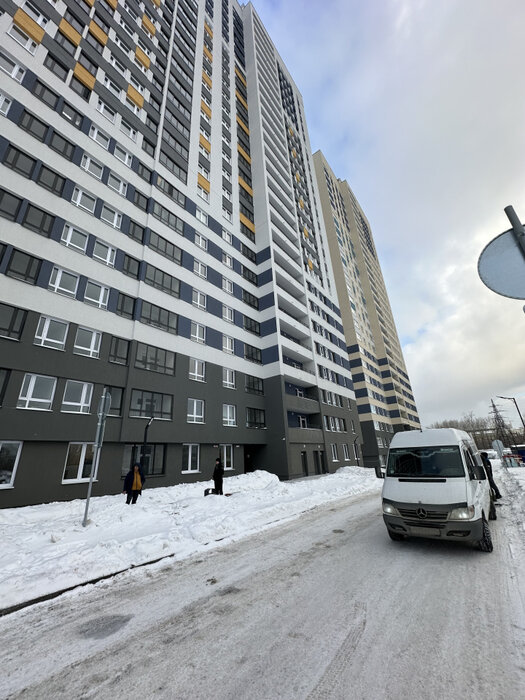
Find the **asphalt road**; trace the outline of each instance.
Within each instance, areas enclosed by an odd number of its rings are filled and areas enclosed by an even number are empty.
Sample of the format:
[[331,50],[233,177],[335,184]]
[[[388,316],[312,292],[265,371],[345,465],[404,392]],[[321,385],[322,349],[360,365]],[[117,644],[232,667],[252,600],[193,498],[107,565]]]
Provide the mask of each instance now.
[[306,514],[299,519],[196,558],[136,570],[0,619],[1,698],[148,700],[316,700],[320,699],[369,700],[420,698],[427,700],[525,700],[525,630],[522,593],[524,582],[523,520],[511,498],[498,511],[500,517],[492,526],[494,553],[483,553],[462,544],[416,540],[400,543],[389,541],[381,518],[376,495],[345,500]]

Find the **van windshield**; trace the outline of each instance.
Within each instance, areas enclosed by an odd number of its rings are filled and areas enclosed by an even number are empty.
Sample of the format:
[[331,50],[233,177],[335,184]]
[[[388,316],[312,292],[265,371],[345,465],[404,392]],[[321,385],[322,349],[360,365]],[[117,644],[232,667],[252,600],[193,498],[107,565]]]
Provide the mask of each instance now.
[[386,475],[397,477],[464,477],[465,473],[461,458],[459,446],[440,446],[438,447],[420,447],[391,449],[389,453]]

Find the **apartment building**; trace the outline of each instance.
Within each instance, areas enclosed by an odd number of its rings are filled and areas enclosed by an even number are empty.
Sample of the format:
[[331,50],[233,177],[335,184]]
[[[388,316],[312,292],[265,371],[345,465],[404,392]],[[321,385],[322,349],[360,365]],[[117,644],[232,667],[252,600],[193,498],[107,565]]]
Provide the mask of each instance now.
[[142,461],[151,487],[210,479],[215,457],[220,456],[229,475],[264,468],[284,479],[331,471],[360,461],[361,436],[345,336],[328,249],[301,96],[251,4],[243,6],[232,0],[0,0],[0,508],[84,497],[92,467],[98,408],[104,390],[112,396],[92,494],[120,493],[123,476],[134,461]]
[[414,398],[385,285],[369,222],[347,182],[337,178],[320,150],[313,156],[332,262],[345,332],[363,437],[363,457],[365,466],[385,465],[386,454],[393,432],[421,428]]

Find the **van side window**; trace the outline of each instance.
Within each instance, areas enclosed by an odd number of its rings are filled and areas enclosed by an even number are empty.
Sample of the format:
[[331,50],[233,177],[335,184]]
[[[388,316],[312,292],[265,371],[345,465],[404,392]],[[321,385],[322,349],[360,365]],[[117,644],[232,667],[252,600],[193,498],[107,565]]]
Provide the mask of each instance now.
[[468,447],[464,445],[463,448],[463,453],[465,460],[470,479],[476,479],[476,464],[471,451]]

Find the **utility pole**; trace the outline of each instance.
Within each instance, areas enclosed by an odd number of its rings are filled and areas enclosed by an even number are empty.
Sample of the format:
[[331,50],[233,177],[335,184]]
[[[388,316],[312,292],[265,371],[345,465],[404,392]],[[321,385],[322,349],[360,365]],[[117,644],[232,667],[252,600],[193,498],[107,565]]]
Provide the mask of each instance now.
[[506,446],[515,446],[516,441],[512,433],[508,428],[503,417],[492,399],[491,400],[491,414],[493,418],[496,437],[499,440]]

